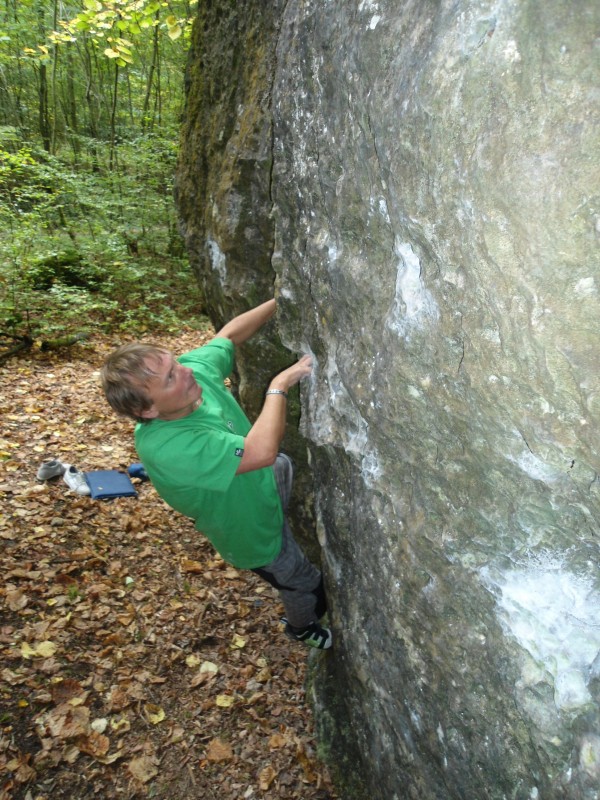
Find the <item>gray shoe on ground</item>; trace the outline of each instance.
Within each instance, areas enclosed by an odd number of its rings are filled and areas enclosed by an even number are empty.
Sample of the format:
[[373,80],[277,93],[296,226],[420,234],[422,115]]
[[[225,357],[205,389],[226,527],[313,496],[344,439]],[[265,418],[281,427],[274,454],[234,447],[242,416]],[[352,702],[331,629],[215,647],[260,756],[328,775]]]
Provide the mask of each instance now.
[[51,459],[43,462],[39,468],[37,474],[37,480],[42,481],[48,480],[52,478],[64,475],[67,466],[62,463],[57,459]]

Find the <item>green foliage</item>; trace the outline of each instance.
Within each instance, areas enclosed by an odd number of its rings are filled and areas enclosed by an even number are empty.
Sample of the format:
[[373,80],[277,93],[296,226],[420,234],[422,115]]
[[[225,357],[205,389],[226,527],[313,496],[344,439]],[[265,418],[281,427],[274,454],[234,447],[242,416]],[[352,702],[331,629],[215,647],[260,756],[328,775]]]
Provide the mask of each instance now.
[[76,584],[73,584],[68,587],[67,594],[68,600],[73,603],[79,600],[83,596],[79,588]]
[[148,133],[124,144],[122,158],[125,165],[120,174],[78,170],[37,148],[20,148],[14,154],[0,148],[0,221],[6,234],[0,239],[0,329],[13,334],[47,338],[92,326],[105,330],[117,328],[139,333],[159,327],[176,330],[184,320],[198,323],[200,315],[194,280],[177,233],[172,197],[172,177],[176,152],[173,142]]
[[60,44],[74,41],[82,34],[88,34],[99,47],[105,42],[108,46],[103,49],[104,55],[123,67],[134,62],[134,42],[139,36],[143,38],[146,32],[155,28],[167,33],[169,39],[175,41],[183,35],[189,38],[192,19],[189,15],[189,10],[197,1],[192,0],[185,6],[189,16],[173,14],[169,3],[154,0],[113,0],[84,0],[84,9],[71,18],[60,22],[61,30],[52,32],[49,37],[51,42]]
[[87,327],[120,328],[136,334],[158,327],[177,328],[185,321],[198,320],[199,310],[194,280],[178,233],[171,193],[183,96],[183,77],[193,0],[90,0],[60,3],[56,0],[25,0],[6,4],[0,20],[0,334],[28,339],[66,336]]

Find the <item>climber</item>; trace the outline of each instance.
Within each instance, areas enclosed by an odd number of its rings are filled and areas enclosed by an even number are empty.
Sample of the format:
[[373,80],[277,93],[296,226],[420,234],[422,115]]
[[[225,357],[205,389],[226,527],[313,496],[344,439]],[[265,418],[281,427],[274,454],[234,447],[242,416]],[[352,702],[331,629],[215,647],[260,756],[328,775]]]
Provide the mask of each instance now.
[[114,411],[136,420],[135,445],[146,472],[160,496],[171,507],[194,520],[197,529],[205,534],[222,557],[237,568],[249,568],[278,590],[286,611],[285,632],[292,638],[321,650],[332,646],[332,632],[319,623],[327,608],[321,572],[311,564],[295,541],[285,516],[292,486],[293,468],[290,458],[279,451],[285,428],[288,389],[312,373],[312,359],[307,355],[271,380],[261,411],[253,426],[224,383],[234,367],[234,348],[254,335],[276,312],[276,300],[270,300],[232,319],[205,345],[175,359],[169,351],[155,345],[137,342],[124,345],[108,356],[101,372],[103,390]]

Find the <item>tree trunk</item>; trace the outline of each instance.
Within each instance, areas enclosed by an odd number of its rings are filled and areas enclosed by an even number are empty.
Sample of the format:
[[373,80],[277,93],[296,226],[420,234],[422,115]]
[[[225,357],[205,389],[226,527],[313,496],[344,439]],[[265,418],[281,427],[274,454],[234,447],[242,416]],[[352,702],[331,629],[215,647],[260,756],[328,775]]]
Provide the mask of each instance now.
[[[51,88],[52,108],[53,112],[50,121],[50,151],[53,155],[56,151],[56,135],[57,113],[57,80],[58,58],[58,45],[55,43],[53,47],[52,56],[52,67]],[[58,26],[58,0],[54,0],[53,11],[53,30],[57,30]]]
[[[48,89],[47,66],[42,62],[40,62],[39,71],[38,100],[38,125],[44,148],[49,153],[51,149],[51,135],[48,102]],[[45,38],[46,32],[44,21],[45,11],[43,2],[39,0],[37,7],[38,23],[38,29],[42,38]]]
[[115,72],[114,79],[112,103],[110,123],[110,140],[109,163],[109,170],[112,171],[115,165],[116,155],[116,117],[118,97],[118,88],[119,66],[115,62]]
[[[153,33],[153,42],[152,59],[149,71],[145,96],[142,114],[142,128],[145,129],[147,127],[152,128],[153,126],[148,118],[148,114],[154,77],[158,62],[159,56],[159,27],[156,23]],[[159,17],[159,13],[157,10],[156,15],[157,24]]]

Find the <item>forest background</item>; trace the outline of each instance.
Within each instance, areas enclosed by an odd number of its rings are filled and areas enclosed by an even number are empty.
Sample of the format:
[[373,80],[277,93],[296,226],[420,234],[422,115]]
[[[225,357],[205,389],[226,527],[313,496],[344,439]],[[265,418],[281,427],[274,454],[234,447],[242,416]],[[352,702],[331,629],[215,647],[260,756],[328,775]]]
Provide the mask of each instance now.
[[194,0],[82,0],[0,0],[0,414],[4,423],[0,435],[0,567],[6,583],[0,594],[0,800],[83,800],[87,798],[162,798],[331,800],[335,795],[326,770],[317,761],[309,708],[305,700],[306,652],[283,636],[279,619],[282,609],[256,575],[229,569],[187,519],[170,511],[147,483],[134,479],[139,497],[97,503],[68,491],[62,479],[35,481],[42,458],[55,457],[84,469],[124,468],[136,460],[129,422],[109,414],[98,393],[98,371],[105,355],[124,339],[151,332],[175,353],[201,345],[212,333],[178,231],[172,192],[184,98],[184,79]]
[[40,343],[50,349],[85,337],[90,327],[100,331],[131,330],[138,333],[157,328],[173,331],[182,323],[205,325],[198,317],[198,293],[189,290],[194,283],[177,228],[172,189],[184,95],[183,84],[191,24],[197,0],[85,0],[76,3],[54,0],[4,0],[0,16],[0,329],[3,355]]

